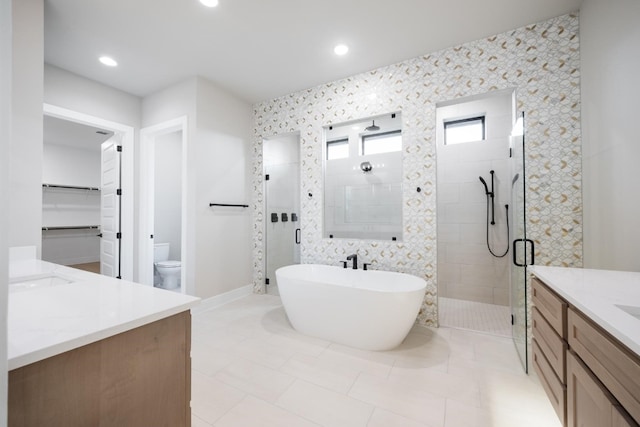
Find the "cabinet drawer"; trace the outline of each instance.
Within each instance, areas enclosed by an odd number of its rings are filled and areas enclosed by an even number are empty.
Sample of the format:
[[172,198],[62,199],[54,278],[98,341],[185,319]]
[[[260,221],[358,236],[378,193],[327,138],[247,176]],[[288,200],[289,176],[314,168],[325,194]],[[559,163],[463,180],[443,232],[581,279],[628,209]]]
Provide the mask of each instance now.
[[544,389],[550,400],[552,405],[563,425],[565,425],[566,407],[566,387],[560,381],[554,372],[553,368],[549,364],[535,338],[532,341],[532,360],[533,366],[537,374]]
[[635,420],[640,420],[640,359],[618,343],[605,332],[571,308],[568,314],[568,338],[569,346],[582,360]]
[[611,395],[585,365],[580,360],[573,352],[568,352],[567,357],[567,427],[611,427],[612,425],[615,401]]
[[566,339],[566,329],[567,303],[558,296],[534,276],[531,281],[532,287],[532,301],[535,306],[562,339]]
[[560,337],[542,315],[536,307],[532,308],[532,325],[533,335],[537,343],[544,354],[547,360],[562,383],[566,383],[565,369],[566,363],[566,358],[565,354],[567,347],[567,343],[563,340]]

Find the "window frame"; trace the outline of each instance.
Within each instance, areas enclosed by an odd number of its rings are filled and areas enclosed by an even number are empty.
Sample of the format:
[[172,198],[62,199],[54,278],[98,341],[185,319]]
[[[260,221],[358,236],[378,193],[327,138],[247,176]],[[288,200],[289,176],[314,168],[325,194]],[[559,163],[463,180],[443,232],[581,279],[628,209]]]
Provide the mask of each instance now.
[[[403,130],[399,129],[383,132],[368,134],[362,134],[360,140],[360,155],[363,156],[370,155],[365,152],[366,139],[375,139],[380,138],[391,135],[397,135],[402,137],[402,131]],[[381,153],[375,153],[380,154],[402,151],[402,140],[401,142],[401,146],[399,150],[388,151]]]
[[[343,137],[338,139],[331,140],[327,140],[326,143],[326,160],[336,160],[340,159],[349,158],[350,157],[349,148],[349,140],[348,135],[347,137]],[[332,145],[346,145],[347,147],[347,156],[333,159],[329,158],[329,147]]]
[[[457,119],[443,120],[444,145],[454,145],[471,142],[484,141],[486,140],[486,113],[481,115],[474,115],[474,116],[461,119]],[[482,126],[482,134],[481,139],[476,139],[467,141],[448,143],[447,138],[447,129],[450,127],[455,127],[463,125],[467,123],[476,123],[479,122]]]

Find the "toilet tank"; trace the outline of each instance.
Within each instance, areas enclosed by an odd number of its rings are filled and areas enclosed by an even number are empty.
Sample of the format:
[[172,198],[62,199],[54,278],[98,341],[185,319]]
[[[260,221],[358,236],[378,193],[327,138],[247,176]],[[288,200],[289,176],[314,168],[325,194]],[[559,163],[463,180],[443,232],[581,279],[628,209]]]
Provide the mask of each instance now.
[[163,261],[167,261],[169,259],[170,245],[169,243],[156,243],[158,244],[154,244],[154,263]]

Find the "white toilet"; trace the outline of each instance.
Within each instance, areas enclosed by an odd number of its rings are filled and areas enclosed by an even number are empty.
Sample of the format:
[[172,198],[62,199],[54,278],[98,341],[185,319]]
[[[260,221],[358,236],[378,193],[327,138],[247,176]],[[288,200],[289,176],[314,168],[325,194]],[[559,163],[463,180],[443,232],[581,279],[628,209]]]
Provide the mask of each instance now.
[[169,260],[170,244],[168,243],[159,243],[154,245],[154,265],[156,270],[160,277],[160,283],[156,286],[166,289],[175,289],[180,286],[181,270],[181,261]]

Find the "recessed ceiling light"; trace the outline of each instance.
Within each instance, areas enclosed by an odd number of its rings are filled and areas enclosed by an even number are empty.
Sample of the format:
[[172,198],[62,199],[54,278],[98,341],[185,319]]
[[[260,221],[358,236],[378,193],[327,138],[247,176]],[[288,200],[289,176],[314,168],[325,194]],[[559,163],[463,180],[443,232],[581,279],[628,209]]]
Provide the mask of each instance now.
[[101,56],[99,59],[100,62],[104,65],[111,67],[115,67],[119,64],[113,58],[106,56]]
[[340,44],[334,47],[334,52],[335,54],[340,56],[345,55],[348,51],[349,50],[348,46],[343,44]]
[[218,0],[200,0],[201,4],[202,4],[207,7],[211,7],[210,8],[218,6],[219,2]]

